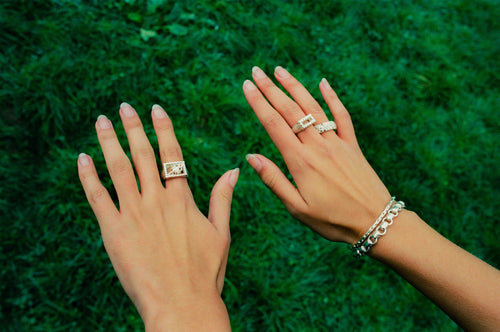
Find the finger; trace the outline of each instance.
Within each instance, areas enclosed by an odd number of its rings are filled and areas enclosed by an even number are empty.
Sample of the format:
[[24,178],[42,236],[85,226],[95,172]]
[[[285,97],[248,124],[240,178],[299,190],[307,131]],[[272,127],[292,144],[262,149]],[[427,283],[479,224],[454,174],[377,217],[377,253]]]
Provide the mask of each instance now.
[[257,154],[248,154],[246,158],[251,167],[255,170],[263,182],[282,202],[290,213],[295,217],[307,209],[307,205],[300,194],[296,187],[292,184],[275,164],[264,156]]
[[[306,115],[305,111],[293,100],[286,95],[281,89],[277,87],[267,75],[258,67],[254,66],[252,70],[252,75],[255,82],[259,89],[271,104],[274,109],[280,113],[287,123],[289,128],[291,128],[301,119]],[[304,142],[312,142],[319,137],[311,125],[311,128],[307,128],[296,135]]]
[[78,162],[78,171],[80,180],[89,203],[100,224],[107,220],[109,220],[118,215],[118,212],[109,194],[105,188],[101,183],[98,176],[91,157],[83,153],[79,155]]
[[[172,122],[163,108],[158,105],[153,105],[152,110],[152,114],[153,122],[159,145],[161,163],[180,161],[183,161],[183,157],[181,148],[176,138]],[[177,177],[173,178],[170,178],[165,181],[165,187],[170,187],[176,190],[178,189],[189,190],[186,178],[184,177]]]
[[119,199],[121,206],[123,202],[135,202],[140,197],[135,176],[130,161],[119,144],[117,137],[112,127],[112,122],[103,115],[100,115],[96,123],[96,128],[98,139],[100,143],[106,163],[109,172],[111,177]]
[[227,235],[229,238],[229,228],[230,212],[233,192],[239,175],[239,170],[237,167],[236,169],[226,172],[216,183],[212,191],[209,206],[209,210],[208,219],[221,233]]
[[[291,95],[294,100],[306,114],[312,114],[316,121],[315,125],[329,121],[325,113],[319,104],[311,95],[304,86],[287,71],[287,70],[280,66],[275,68],[275,77],[285,89]],[[325,138],[330,138],[336,136],[334,131],[329,131],[321,134]]]
[[151,145],[144,131],[143,126],[135,110],[128,103],[122,103],[120,106],[120,113],[126,134],[129,142],[132,159],[139,179],[142,193],[147,192],[157,188],[160,183],[160,179],[156,162],[155,154]]
[[337,125],[337,135],[344,140],[351,144],[358,145],[353,126],[351,118],[347,110],[342,103],[335,92],[331,87],[328,82],[324,77],[319,86],[323,97],[329,108],[334,118]]
[[294,151],[300,147],[300,141],[290,128],[290,127],[282,117],[268,102],[254,84],[250,81],[246,80],[243,85],[243,90],[246,98],[249,104],[266,130],[272,140],[283,156]]

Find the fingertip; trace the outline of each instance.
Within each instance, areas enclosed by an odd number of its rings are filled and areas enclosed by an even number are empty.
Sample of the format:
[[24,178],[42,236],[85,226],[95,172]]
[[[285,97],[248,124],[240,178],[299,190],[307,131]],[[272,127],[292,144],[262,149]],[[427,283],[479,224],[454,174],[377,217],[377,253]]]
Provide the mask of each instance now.
[[256,90],[256,86],[249,80],[245,80],[243,84],[243,89],[246,91],[251,91]]
[[78,157],[78,165],[82,167],[86,167],[86,166],[90,165],[91,161],[91,157],[88,155],[84,153],[80,153]]
[[234,188],[235,187],[239,177],[239,172],[240,172],[239,168],[236,168],[232,170],[231,169],[228,180],[232,188]]
[[253,169],[258,173],[261,169],[262,167],[262,163],[259,159],[255,154],[247,154],[246,157],[247,162],[248,162]]
[[167,115],[164,109],[159,105],[158,104],[154,104],[152,107],[152,111],[153,115],[156,119],[162,119],[167,117]]
[[103,116],[102,114],[98,116],[96,124],[98,128],[104,130],[112,128],[112,124],[110,120],[104,115]]
[[327,78],[322,78],[321,82],[320,80],[320,86],[321,84],[324,88],[328,88],[331,89],[331,87],[329,83],[326,79]]

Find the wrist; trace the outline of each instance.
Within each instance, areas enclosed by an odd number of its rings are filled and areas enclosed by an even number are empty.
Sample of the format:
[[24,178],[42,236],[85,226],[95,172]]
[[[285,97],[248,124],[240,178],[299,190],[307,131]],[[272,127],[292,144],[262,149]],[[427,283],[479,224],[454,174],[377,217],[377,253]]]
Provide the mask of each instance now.
[[225,305],[217,291],[202,294],[182,294],[163,303],[153,305],[141,314],[144,322],[146,331],[230,331],[229,317]]

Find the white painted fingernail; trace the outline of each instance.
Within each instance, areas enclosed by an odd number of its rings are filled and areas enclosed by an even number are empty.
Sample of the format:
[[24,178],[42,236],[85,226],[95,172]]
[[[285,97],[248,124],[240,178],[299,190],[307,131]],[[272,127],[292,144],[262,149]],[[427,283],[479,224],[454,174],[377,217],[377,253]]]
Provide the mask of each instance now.
[[230,185],[234,188],[237,182],[239,175],[239,168],[237,168],[232,170],[229,177],[229,181]]
[[97,123],[100,129],[109,129],[112,127],[111,122],[105,115],[99,115],[97,119]]
[[160,105],[154,104],[152,107],[153,115],[156,117],[154,118],[161,119],[167,117],[167,115],[166,113]]
[[266,75],[259,67],[255,66],[252,69],[253,76],[256,78],[265,78],[266,76]]
[[80,153],[78,158],[78,162],[80,166],[88,166],[90,163],[90,157],[84,153]]
[[249,80],[245,80],[244,85],[243,83],[243,88],[248,91],[255,90],[256,88],[256,86]]
[[255,171],[258,172],[261,170],[262,166],[262,164],[258,158],[253,154],[247,154],[246,156],[246,160]]
[[281,66],[277,66],[275,69],[275,74],[281,78],[286,78],[290,77],[290,76],[289,72],[282,67]]
[[323,84],[323,86],[327,88],[331,88],[330,84],[329,83],[326,79],[327,78],[323,78],[321,81],[321,84]]
[[120,112],[126,117],[132,117],[136,115],[136,114],[135,110],[131,107],[131,105],[125,102],[122,102],[120,106]]

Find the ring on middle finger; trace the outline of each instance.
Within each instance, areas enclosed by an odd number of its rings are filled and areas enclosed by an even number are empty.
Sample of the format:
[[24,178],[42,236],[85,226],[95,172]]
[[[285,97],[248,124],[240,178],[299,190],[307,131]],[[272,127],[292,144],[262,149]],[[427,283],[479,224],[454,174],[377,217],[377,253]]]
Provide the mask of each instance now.
[[314,124],[316,121],[312,115],[310,114],[308,114],[308,115],[299,120],[292,128],[293,132],[296,134],[304,130],[308,127]]

